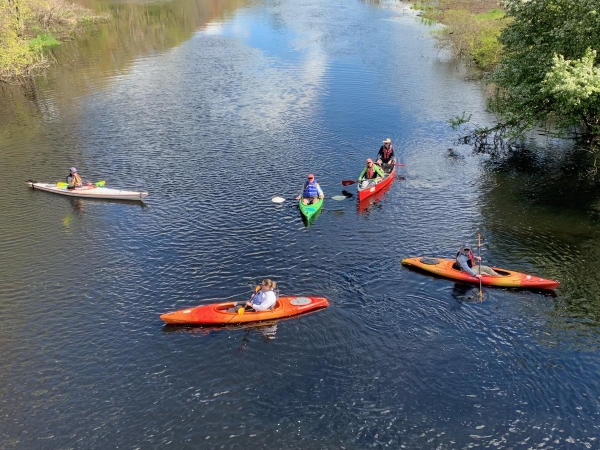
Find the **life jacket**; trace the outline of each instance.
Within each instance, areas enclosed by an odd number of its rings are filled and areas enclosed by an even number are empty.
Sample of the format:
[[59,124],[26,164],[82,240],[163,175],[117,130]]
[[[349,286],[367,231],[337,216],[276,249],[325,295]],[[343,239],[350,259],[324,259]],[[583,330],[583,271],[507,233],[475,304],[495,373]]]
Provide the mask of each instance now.
[[69,174],[69,176],[67,176],[67,183],[69,183],[69,178],[71,178],[72,187],[73,186],[81,186],[82,184],[82,178],[76,173],[74,174]]
[[385,160],[382,162],[388,162],[393,152],[393,146],[390,144],[389,148],[386,149],[385,145],[381,147],[382,156],[382,160]]
[[[471,269],[475,264],[475,259],[472,251],[469,251],[467,264]],[[461,251],[457,252],[455,259],[457,264],[459,264],[458,259],[459,255],[461,255]]]
[[375,171],[374,166],[370,166],[372,167],[370,168],[367,166],[365,174],[365,178],[368,179],[375,179],[375,178],[380,175]]
[[317,188],[317,184],[316,180],[312,179],[314,180],[310,184],[308,180],[305,183],[303,193],[303,197],[318,197],[319,193]]

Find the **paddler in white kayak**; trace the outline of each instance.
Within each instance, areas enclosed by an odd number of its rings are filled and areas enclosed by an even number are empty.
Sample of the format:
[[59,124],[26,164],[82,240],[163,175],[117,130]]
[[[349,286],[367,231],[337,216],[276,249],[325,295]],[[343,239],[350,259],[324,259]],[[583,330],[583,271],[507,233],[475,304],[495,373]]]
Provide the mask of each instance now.
[[[77,169],[71,166],[69,175],[65,178],[68,185],[67,189],[71,189],[70,190],[83,187],[82,177],[77,173]],[[86,187],[92,187],[94,188],[97,187],[90,182],[88,182]]]
[[303,204],[306,205],[316,203],[319,199],[323,199],[324,195],[323,191],[319,185],[316,181],[313,174],[309,174],[307,177],[307,181],[303,184],[302,195],[297,196],[295,200],[299,200],[302,198]]
[[[465,272],[480,279],[482,275],[495,276],[501,276],[490,267],[481,265],[481,257],[474,255],[469,244],[463,244],[460,248],[456,255],[456,262],[461,271]],[[476,265],[476,260],[480,262]]]

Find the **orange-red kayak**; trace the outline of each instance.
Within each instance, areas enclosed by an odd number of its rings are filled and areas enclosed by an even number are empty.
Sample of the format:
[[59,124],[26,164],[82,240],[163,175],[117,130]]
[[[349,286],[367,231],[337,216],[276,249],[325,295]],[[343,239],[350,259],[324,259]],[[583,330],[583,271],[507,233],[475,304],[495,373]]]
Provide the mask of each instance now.
[[[493,276],[482,274],[481,285],[518,288],[549,289],[553,289],[559,286],[560,282],[501,268],[493,267],[493,270],[501,276]],[[455,259],[447,259],[427,257],[416,257],[402,259],[402,264],[408,266],[420,269],[430,273],[460,281],[479,284],[479,278],[470,275],[454,267]]]
[[244,305],[246,301],[231,302],[208,304],[164,314],[159,317],[168,324],[209,325],[217,325],[236,324],[269,320],[292,316],[305,313],[319,309],[326,308],[329,304],[328,299],[321,297],[279,297],[275,306],[272,310],[262,311],[247,311],[243,314],[239,315],[236,310],[236,306]]

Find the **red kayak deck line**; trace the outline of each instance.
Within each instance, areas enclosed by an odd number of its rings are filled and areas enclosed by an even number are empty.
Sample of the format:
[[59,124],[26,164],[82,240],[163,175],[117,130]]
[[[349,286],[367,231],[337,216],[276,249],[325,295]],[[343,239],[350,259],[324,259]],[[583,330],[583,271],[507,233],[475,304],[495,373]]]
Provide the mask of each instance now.
[[[504,287],[542,289],[553,289],[559,286],[560,282],[501,268],[493,267],[494,270],[502,276],[491,276],[482,274],[481,285]],[[455,260],[429,257],[415,257],[402,259],[402,264],[407,266],[416,268],[437,275],[456,280],[470,283],[479,284],[479,278],[472,276],[453,267]]]
[[395,178],[396,170],[396,166],[393,166],[393,170],[382,179],[379,183],[369,186],[365,188],[361,188],[361,182],[358,183],[357,192],[359,201],[363,200],[370,196],[375,194],[383,189],[387,186],[391,185]]
[[322,297],[288,297],[279,297],[275,306],[272,310],[262,311],[247,311],[241,315],[236,312],[234,307],[244,305],[245,301],[218,303],[203,305],[164,314],[159,317],[168,324],[193,325],[220,325],[245,323],[262,321],[275,319],[297,315],[328,307],[329,303],[327,299]]

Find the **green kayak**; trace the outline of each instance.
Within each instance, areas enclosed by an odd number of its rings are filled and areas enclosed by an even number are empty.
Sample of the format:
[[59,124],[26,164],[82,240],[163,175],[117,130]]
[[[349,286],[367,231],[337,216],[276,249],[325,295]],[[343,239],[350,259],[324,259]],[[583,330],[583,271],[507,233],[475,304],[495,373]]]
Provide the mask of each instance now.
[[323,204],[323,199],[318,199],[317,202],[311,204],[305,205],[303,204],[303,200],[302,197],[299,201],[299,208],[301,212],[305,217],[307,220],[309,219],[317,213],[321,208]]

